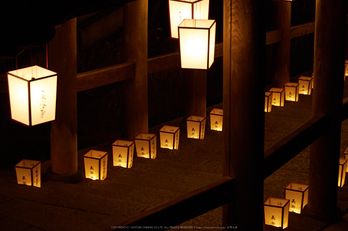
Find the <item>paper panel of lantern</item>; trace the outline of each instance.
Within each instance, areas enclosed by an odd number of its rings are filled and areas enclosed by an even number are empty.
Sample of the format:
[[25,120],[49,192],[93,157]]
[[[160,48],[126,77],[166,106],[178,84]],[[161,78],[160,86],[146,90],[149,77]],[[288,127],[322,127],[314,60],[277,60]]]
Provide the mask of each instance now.
[[292,83],[290,82],[285,84],[285,100],[290,101],[292,101],[297,102],[299,98],[299,83]]
[[272,105],[275,106],[284,106],[284,89],[282,88],[272,88],[268,91],[272,92]]
[[85,177],[89,179],[96,180],[105,180],[107,177],[107,175],[108,153],[103,151],[93,150],[91,150],[85,154],[84,157]]
[[272,108],[272,92],[265,92],[265,101],[264,112],[271,112]]
[[185,19],[208,19],[209,13],[209,0],[168,0],[169,10],[170,21],[171,35],[172,38],[178,38],[178,25]]
[[288,199],[284,199],[278,198],[269,197],[264,204],[264,216],[265,224],[284,229],[288,227],[289,212],[289,208],[290,202]]
[[30,67],[7,72],[9,93],[11,116],[12,119],[28,126],[32,126],[55,120],[56,114],[57,79],[57,73],[35,65]]
[[177,150],[179,146],[179,142],[180,128],[175,126],[164,125],[160,130],[159,132],[160,134],[160,146],[161,148],[165,148],[173,150],[173,149]]
[[223,109],[219,109],[215,108],[210,112],[210,124],[211,130],[220,131],[222,131],[223,127]]
[[302,76],[298,78],[299,88],[299,94],[307,95],[311,95],[311,93],[313,86],[313,77]]
[[16,164],[15,167],[16,175],[17,179],[17,183],[30,186],[41,187],[41,163],[40,161],[24,159],[23,160]]
[[113,155],[113,166],[118,166],[126,168],[131,168],[133,164],[134,150],[134,146],[135,146],[133,141],[120,140],[116,140],[112,145]]
[[340,158],[339,161],[339,166],[338,181],[338,185],[339,187],[343,187],[345,185],[346,173],[347,169],[347,165],[348,161],[346,159],[342,158]]
[[155,134],[147,133],[141,133],[135,137],[135,145],[136,149],[137,157],[140,157],[152,159],[156,159],[157,155],[157,137]]
[[344,80],[345,82],[347,75],[348,77],[348,60],[345,60],[345,69]]
[[207,117],[195,116],[193,115],[187,118],[187,137],[189,138],[200,139],[204,139],[205,134],[206,118]]
[[291,183],[285,187],[285,199],[289,199],[290,201],[289,211],[301,214],[302,210],[308,202],[308,185],[296,183]]
[[186,69],[209,69],[214,62],[215,50],[215,44],[216,24],[215,20],[191,19],[184,19],[180,24],[178,28],[179,32],[179,50],[181,62],[181,68]]

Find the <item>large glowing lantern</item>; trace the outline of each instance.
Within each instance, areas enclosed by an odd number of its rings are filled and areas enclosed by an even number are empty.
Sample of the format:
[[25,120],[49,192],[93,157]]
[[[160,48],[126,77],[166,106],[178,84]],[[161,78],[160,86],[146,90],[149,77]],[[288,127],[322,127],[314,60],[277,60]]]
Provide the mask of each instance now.
[[161,148],[165,148],[173,150],[173,149],[177,150],[179,146],[179,142],[180,128],[175,126],[164,125],[160,130],[159,132],[160,134],[160,146]]
[[308,185],[296,183],[291,183],[285,187],[285,199],[289,199],[290,200],[290,204],[289,211],[301,214],[302,210],[308,202]]
[[272,105],[277,106],[284,106],[284,89],[282,88],[272,88],[268,91],[272,92]]
[[300,84],[296,83],[289,82],[285,84],[285,100],[290,101],[292,101],[297,102],[299,98],[299,85]]
[[10,100],[11,116],[12,119],[28,126],[32,126],[43,123],[55,120],[56,114],[57,78],[57,73],[35,65],[30,67],[7,72],[8,81],[9,95]]
[[152,159],[156,159],[157,155],[157,142],[156,138],[157,138],[156,134],[146,133],[141,133],[135,137],[135,142],[137,157],[140,157]]
[[311,93],[313,86],[313,77],[304,76],[300,76],[298,80],[299,86],[299,94],[307,95],[311,95]]
[[189,138],[200,139],[204,139],[205,134],[206,118],[207,117],[195,116],[193,115],[187,118],[187,137]]
[[168,0],[169,10],[170,21],[171,33],[171,37],[174,38],[178,38],[178,25],[185,19],[208,19],[209,13],[209,0]]
[[17,178],[17,183],[30,186],[41,187],[41,161],[23,159],[22,161],[15,165],[16,176]]
[[264,214],[265,224],[277,227],[284,229],[288,227],[289,210],[289,206],[290,202],[288,199],[284,199],[278,198],[269,197],[264,204]]
[[222,131],[223,127],[223,109],[219,109],[215,108],[210,112],[210,124],[211,130],[220,131]]
[[107,175],[108,153],[103,151],[93,150],[91,150],[85,154],[84,157],[85,177],[89,179],[96,180],[105,180],[107,177]]
[[339,166],[338,181],[338,185],[339,187],[343,187],[345,185],[346,173],[347,169],[347,165],[348,161],[346,159],[342,158],[340,158],[339,161]]
[[213,63],[215,54],[215,44],[216,24],[215,20],[188,19],[184,19],[179,26],[179,42],[180,50],[181,68],[186,69],[209,69]]
[[265,101],[264,112],[271,112],[272,108],[272,92],[265,92]]
[[117,140],[112,144],[113,158],[113,166],[118,166],[126,168],[131,168],[133,164],[134,148],[134,142],[132,141],[121,140]]

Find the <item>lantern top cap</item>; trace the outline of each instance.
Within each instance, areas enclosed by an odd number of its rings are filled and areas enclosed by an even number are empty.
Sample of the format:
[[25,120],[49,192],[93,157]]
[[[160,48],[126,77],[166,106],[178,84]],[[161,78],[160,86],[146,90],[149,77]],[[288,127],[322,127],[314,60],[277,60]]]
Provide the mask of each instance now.
[[8,74],[21,78],[27,80],[38,79],[54,75],[57,75],[57,73],[42,67],[38,66],[39,65],[35,65],[33,66],[32,66],[15,70],[11,71],[8,72]]
[[118,145],[127,146],[125,145],[129,146],[133,144],[135,142],[133,141],[121,140],[117,140],[111,145]]
[[91,150],[84,155],[86,157],[96,158],[100,158],[106,155],[107,153],[107,152],[96,150]]
[[298,190],[300,186],[302,189],[300,190],[305,191],[309,186],[305,184],[291,182],[291,183],[288,184],[285,188],[285,189],[289,189]]
[[178,27],[181,28],[208,28],[212,27],[215,22],[215,20],[209,19],[184,19],[179,25]]

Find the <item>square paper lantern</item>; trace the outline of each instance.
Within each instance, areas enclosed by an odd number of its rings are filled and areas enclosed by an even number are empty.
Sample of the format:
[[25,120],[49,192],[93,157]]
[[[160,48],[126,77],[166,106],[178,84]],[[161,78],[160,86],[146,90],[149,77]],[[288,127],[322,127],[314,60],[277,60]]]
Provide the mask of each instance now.
[[168,0],[169,10],[170,21],[171,33],[171,37],[174,38],[178,38],[178,25],[185,19],[208,19],[209,11],[209,0]]
[[272,105],[277,106],[284,106],[284,89],[282,88],[272,88],[268,91],[272,92]]
[[189,138],[200,139],[204,139],[205,134],[206,118],[207,117],[195,116],[193,115],[187,118],[187,137]]
[[85,177],[89,179],[96,180],[105,180],[107,177],[107,175],[108,153],[103,151],[93,150],[91,150],[85,154],[84,157]]
[[346,159],[342,158],[340,158],[339,161],[339,168],[338,181],[338,185],[339,187],[343,187],[345,185],[345,181],[347,168],[347,163],[348,163]]
[[289,199],[290,200],[290,204],[289,211],[301,214],[302,210],[308,202],[308,185],[301,184],[297,183],[291,183],[285,187],[285,199]]
[[348,77],[348,60],[345,60],[345,69],[344,73],[345,72],[344,76],[344,80],[345,82],[347,75]]
[[22,161],[15,165],[16,176],[17,178],[17,183],[30,186],[41,187],[41,161],[23,159]]
[[264,204],[264,214],[265,224],[277,227],[284,229],[288,227],[289,209],[289,204],[290,204],[288,199],[284,199],[278,198],[269,197]]
[[28,126],[32,126],[43,123],[55,120],[56,114],[57,79],[57,73],[35,65],[33,66],[8,72],[7,76],[8,80],[9,95],[11,112],[11,117],[12,119]]
[[313,77],[301,76],[301,78],[300,76],[298,80],[299,86],[299,94],[307,95],[311,95],[312,87],[312,83]]
[[113,166],[118,166],[126,168],[131,168],[133,164],[134,150],[134,141],[117,140],[112,144],[113,156]]
[[265,92],[265,104],[264,111],[267,112],[271,112],[272,106],[272,92]]
[[178,127],[166,125],[165,125],[160,129],[159,134],[160,132],[160,147],[162,148],[173,149],[177,150],[179,146],[179,142],[180,128]]
[[191,19],[184,19],[181,23],[178,28],[179,32],[179,50],[181,62],[181,68],[186,69],[209,69],[214,62],[215,50],[215,44],[216,24],[215,20]]
[[156,141],[157,136],[154,134],[145,133],[141,133],[135,137],[135,142],[137,157],[140,157],[152,159],[156,159],[157,155],[157,139]]
[[297,83],[293,83],[289,82],[285,84],[285,100],[290,101],[292,101],[297,102],[299,98],[299,84]]
[[223,125],[223,109],[219,109],[215,108],[210,112],[210,124],[211,130],[220,131],[222,131]]

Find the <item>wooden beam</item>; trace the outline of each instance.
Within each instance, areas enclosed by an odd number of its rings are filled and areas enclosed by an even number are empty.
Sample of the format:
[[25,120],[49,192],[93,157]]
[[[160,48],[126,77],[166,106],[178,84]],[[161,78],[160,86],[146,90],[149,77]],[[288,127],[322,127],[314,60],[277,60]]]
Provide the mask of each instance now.
[[291,27],[291,36],[290,34],[291,39],[294,38],[300,37],[306,35],[313,33],[314,33],[315,22],[311,22],[309,23],[303,24]]
[[280,30],[273,30],[275,31],[270,31],[266,33],[266,45],[269,45],[283,41],[282,40],[282,31]]

